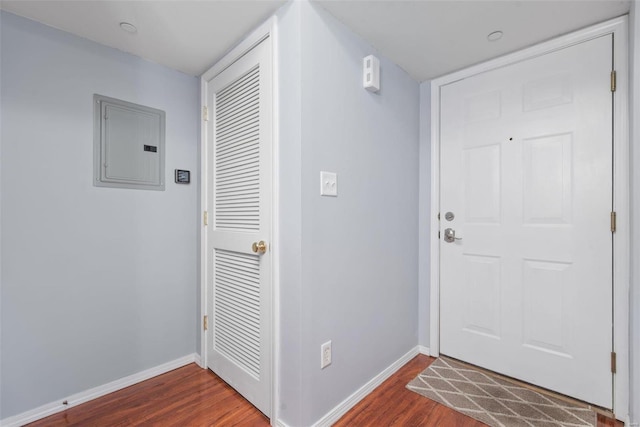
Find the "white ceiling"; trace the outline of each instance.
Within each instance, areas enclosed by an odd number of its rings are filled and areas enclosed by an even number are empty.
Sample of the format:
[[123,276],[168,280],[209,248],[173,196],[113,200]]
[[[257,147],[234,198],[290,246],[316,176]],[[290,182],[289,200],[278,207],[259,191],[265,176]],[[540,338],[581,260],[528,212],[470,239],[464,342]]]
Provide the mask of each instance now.
[[[47,0],[43,1],[1,0],[0,7],[4,10],[118,49],[195,76],[202,74],[252,30],[274,13],[287,0],[229,0],[201,1],[185,0],[163,1],[69,1]],[[139,29],[135,35],[120,30],[119,23],[124,21],[133,24]]]
[[[630,0],[533,0],[522,1],[508,0],[489,1],[483,0],[461,1],[450,0],[438,1],[387,1],[371,0],[355,1],[333,0],[315,0],[353,30],[367,40],[383,54],[401,66],[418,81],[424,81],[522,48],[586,26],[625,14],[630,10]],[[487,34],[497,30],[503,31],[504,35],[501,40],[494,42],[487,41]]]
[[[630,0],[467,0],[314,0],[376,47],[380,52],[401,66],[418,81],[424,81],[594,23],[627,13],[630,7]],[[193,75],[203,73],[249,32],[277,10],[287,0],[256,0],[96,1],[67,1],[51,0],[39,1],[1,0],[0,7],[8,11]],[[139,31],[130,35],[119,28],[119,22],[133,23]],[[487,42],[486,35],[495,30],[504,31],[504,37],[496,42]]]

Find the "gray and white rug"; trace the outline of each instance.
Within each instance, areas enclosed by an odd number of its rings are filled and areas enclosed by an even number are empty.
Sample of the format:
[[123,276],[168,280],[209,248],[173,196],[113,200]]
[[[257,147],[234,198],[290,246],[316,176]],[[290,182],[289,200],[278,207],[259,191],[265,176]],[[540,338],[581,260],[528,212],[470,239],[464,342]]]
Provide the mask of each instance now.
[[493,427],[525,426],[530,427],[561,427],[595,426],[597,422],[597,414],[587,407],[550,396],[493,375],[447,358],[440,357],[406,386],[408,389]]

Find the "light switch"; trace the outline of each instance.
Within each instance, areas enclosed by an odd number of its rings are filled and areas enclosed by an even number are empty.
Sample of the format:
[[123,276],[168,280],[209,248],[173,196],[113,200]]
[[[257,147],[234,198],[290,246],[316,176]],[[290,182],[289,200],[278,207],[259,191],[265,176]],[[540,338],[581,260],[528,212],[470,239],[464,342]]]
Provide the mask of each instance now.
[[335,173],[322,171],[320,176],[321,180],[321,184],[320,193],[323,196],[330,196],[337,197],[337,174]]

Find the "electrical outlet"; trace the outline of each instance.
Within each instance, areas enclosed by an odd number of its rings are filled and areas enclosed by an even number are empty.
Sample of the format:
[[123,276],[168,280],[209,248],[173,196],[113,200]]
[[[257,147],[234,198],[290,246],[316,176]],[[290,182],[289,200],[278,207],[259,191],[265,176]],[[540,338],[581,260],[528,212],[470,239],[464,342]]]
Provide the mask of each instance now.
[[332,352],[331,341],[329,341],[321,345],[321,369],[323,369],[329,365],[331,364],[332,358]]

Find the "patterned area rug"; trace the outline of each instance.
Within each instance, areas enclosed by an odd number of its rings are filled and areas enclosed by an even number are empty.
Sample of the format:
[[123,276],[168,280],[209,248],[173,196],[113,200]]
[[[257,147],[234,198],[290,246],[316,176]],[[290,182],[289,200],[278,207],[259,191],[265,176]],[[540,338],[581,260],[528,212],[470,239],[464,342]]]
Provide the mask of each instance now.
[[552,426],[556,427],[595,426],[597,421],[597,414],[589,408],[549,396],[500,378],[447,358],[440,357],[406,386],[408,389],[482,422],[494,427],[509,427],[514,426],[543,427]]

